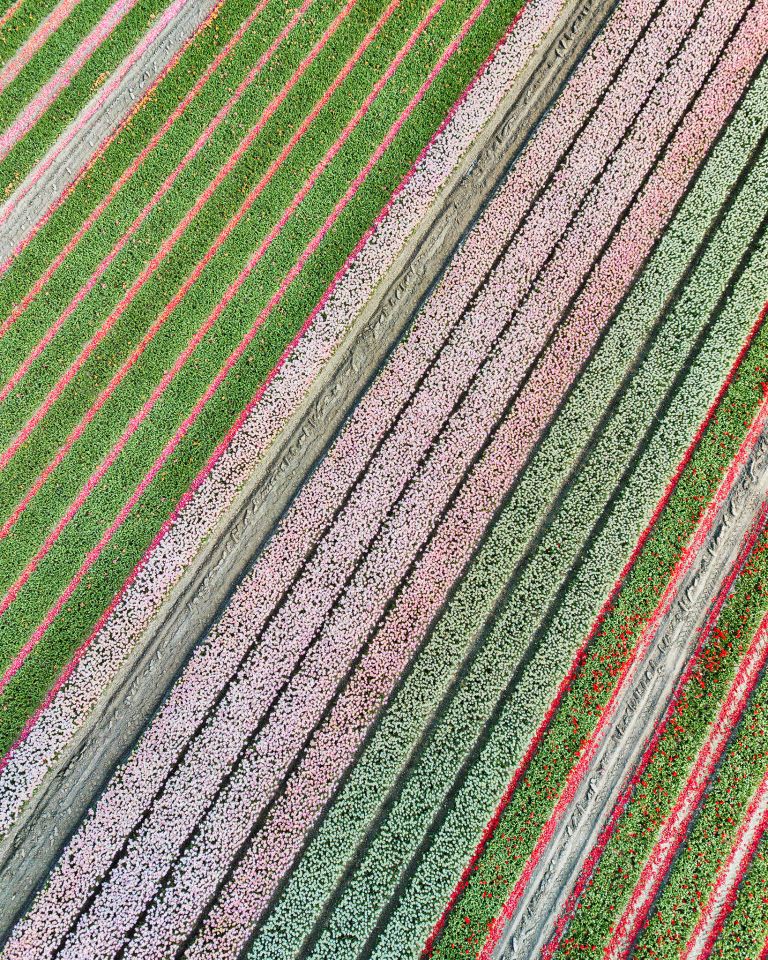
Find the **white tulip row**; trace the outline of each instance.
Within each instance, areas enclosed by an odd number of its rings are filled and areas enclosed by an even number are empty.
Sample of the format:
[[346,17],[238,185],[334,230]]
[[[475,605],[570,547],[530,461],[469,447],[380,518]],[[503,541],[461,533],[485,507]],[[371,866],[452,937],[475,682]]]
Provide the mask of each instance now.
[[[83,938],[92,941],[93,949],[103,952],[137,916],[146,896],[158,882],[167,863],[171,862],[176,850],[216,789],[221,775],[233,758],[253,720],[254,709],[263,711],[276,690],[277,676],[274,657],[281,655],[282,634],[274,630],[273,658],[266,657],[267,643],[263,643],[259,650],[260,659],[254,665],[266,664],[269,669],[260,668],[261,681],[249,678],[249,685],[240,684],[226,700],[222,715],[221,738],[217,735],[215,743],[210,727],[206,731],[206,738],[189,753],[181,770],[174,778],[172,785],[142,829],[142,842],[132,841],[126,857],[114,872],[97,899],[95,915],[101,908],[105,924],[96,925],[109,939],[105,941],[93,929],[89,920],[82,924],[80,937],[72,941],[72,949],[82,956],[86,948]],[[194,668],[188,672],[188,681],[182,693],[173,697],[154,729],[159,741],[150,735],[134,762],[134,772],[122,776],[123,787],[128,799],[118,810],[107,796],[101,802],[96,816],[88,825],[87,834],[94,838],[107,862],[127,831],[131,829],[142,812],[142,804],[149,802],[158,782],[157,777],[167,770],[184,744],[183,731],[192,729],[199,720],[200,712],[211,700],[216,688],[207,681],[214,677],[219,684],[222,668],[231,669],[242,652],[243,642],[255,628],[254,618],[262,620],[273,604],[278,590],[285,582],[285,572],[292,572],[291,562],[280,571],[282,564],[293,559],[294,568],[297,551],[296,531],[315,529],[334,504],[326,479],[330,479],[332,488],[336,478],[326,470],[313,479],[305,500],[315,512],[315,522],[307,524],[306,514],[297,525],[295,516],[284,526],[277,558],[272,556],[270,570],[261,561],[258,567],[260,578],[252,576],[247,588],[257,581],[268,586],[267,596],[247,596],[244,610],[231,609],[216,632],[215,643],[209,644],[207,657],[204,653],[196,658]],[[311,624],[301,606],[302,595],[298,595],[300,616],[297,622],[294,607],[288,612],[285,626],[293,641],[297,631],[303,629],[306,637],[310,637],[312,628],[318,626],[322,612],[317,601],[319,588],[326,597],[325,610],[335,597],[333,590],[338,572],[339,553],[327,550],[319,555],[321,563],[315,564],[304,599],[308,609],[311,603],[315,617]],[[59,899],[59,912],[76,904],[78,895],[85,896],[100,873],[88,854],[88,842],[80,836],[69,853],[73,867],[80,856],[91,859],[91,873],[75,868],[79,879],[73,886],[66,881],[67,899]],[[360,447],[354,442],[342,443],[336,446],[342,455],[329,458],[330,470],[355,463],[355,457],[349,455]],[[133,873],[132,865],[143,860],[142,850],[152,850],[152,869],[142,869],[140,887],[144,892],[140,897],[136,885],[128,882],[127,877]],[[388,503],[381,495],[382,488],[374,486],[366,498],[358,498],[363,516],[367,513],[374,516],[380,502]],[[360,527],[361,513],[350,510],[353,520],[347,528],[351,533],[347,537],[359,553],[361,544],[355,542],[355,531]],[[621,129],[611,138],[599,140],[604,155],[609,156]],[[640,58],[639,87],[644,91],[650,69]],[[442,420],[429,417],[429,401],[423,411],[433,433]],[[229,630],[239,636],[239,646],[230,639],[227,645],[222,643],[222,632]],[[239,725],[243,732],[239,740],[231,735],[231,724],[239,718],[243,721]],[[182,798],[182,816],[178,818],[174,811],[178,809],[168,797]],[[449,377],[438,383],[438,395],[445,393],[451,381]],[[284,669],[290,669],[297,657],[288,649]],[[343,548],[346,544],[343,525],[340,534],[336,533],[335,542]],[[409,442],[413,439],[412,435],[405,434],[403,441],[407,455]],[[392,481],[397,482],[402,475],[390,474],[390,503]],[[385,456],[383,480],[386,486],[388,461]],[[456,365],[447,366],[455,381]],[[355,550],[347,556],[347,563],[355,560]],[[419,417],[411,421],[414,430],[419,426]],[[368,419],[368,414],[356,420],[365,424]],[[600,159],[600,154],[592,161],[593,169]],[[345,436],[355,438],[354,428]],[[258,696],[258,702],[252,699],[251,691]],[[323,508],[318,515],[316,508],[318,504]],[[406,522],[401,529],[410,531]],[[208,789],[199,789],[204,781]],[[412,470],[414,457],[412,453],[410,460]],[[497,391],[492,389],[489,400]],[[409,512],[402,514],[407,521]],[[678,22],[677,31],[684,26]],[[110,821],[105,825],[104,816]],[[480,404],[480,413],[485,405]],[[206,688],[201,690],[201,681]]]
[[[396,957],[403,944],[427,934],[430,925],[424,921],[426,893],[441,890],[447,896],[493,809],[511,772],[510,760],[519,759],[532,736],[531,717],[541,718],[553,694],[552,681],[562,678],[578,645],[625,562],[665,483],[708,405],[761,305],[758,289],[768,244],[763,243],[745,276],[746,297],[722,317],[708,343],[704,363],[695,363],[673,407],[674,418],[664,417],[662,438],[651,444],[633,484],[623,494],[609,524],[586,555],[586,563],[570,579],[568,595],[530,665],[504,707],[500,721],[484,731],[498,689],[488,676],[504,680],[518,660],[541,612],[542,584],[559,585],[570,572],[557,562],[566,554],[578,555],[585,533],[581,525],[603,501],[599,491],[611,488],[606,475],[616,468],[641,433],[643,419],[654,406],[650,398],[670,367],[671,356],[654,357],[646,392],[635,398],[628,422],[601,444],[592,463],[600,466],[600,474],[582,474],[563,508],[563,522],[554,527],[542,546],[540,563],[528,569],[513,594],[507,612],[494,626],[490,655],[477,662],[441,720],[437,733],[420,755],[418,767],[401,790],[386,823],[381,826],[322,935],[313,956],[348,956],[356,953],[349,931],[371,929],[391,893],[394,877],[401,872],[426,832],[431,841],[379,942],[374,957]],[[446,807],[446,798],[479,731],[489,737],[479,758],[462,778],[456,795]],[[696,322],[706,315],[706,304],[719,293],[715,283],[705,285],[705,297],[676,318]],[[432,821],[438,811],[447,813],[437,832]],[[687,341],[686,331],[679,333],[678,348]],[[436,921],[439,902],[431,919]]]
[[[400,423],[308,568],[289,602],[271,622],[257,650],[203,735],[193,747],[105,884],[63,954],[102,955],[119,945],[121,935],[136,919],[181,845],[215,794],[224,775],[253,726],[297,664],[337,597],[339,575],[352,569],[369,544],[360,531],[376,528],[416,465],[417,459],[442,423],[457,393],[480,359],[472,350],[467,364],[465,343],[475,344],[488,324],[478,324],[445,353],[419,396],[424,397]],[[184,689],[175,693],[129,767],[101,800],[95,817],[72,846],[67,858],[78,877],[74,885],[66,880],[67,900],[59,898],[58,909],[75,906],[78,896],[86,896],[103,869],[95,868],[90,844],[96,843],[106,864],[139,815],[185,742],[181,732],[193,730],[200,714],[274,604],[277,593],[293,570],[302,532],[323,521],[348,482],[349,469],[372,444],[359,442],[359,423],[365,425],[374,442],[383,430],[370,428],[370,421],[387,424],[392,416],[381,416],[376,397],[359,408],[352,425],[301,496],[313,518],[293,512],[281,531],[280,548],[259,563],[208,644],[208,655],[196,658]],[[472,451],[472,439],[480,440],[499,412],[500,387],[510,372],[503,368],[466,404],[471,415],[432,460],[399,513],[399,550],[394,550],[391,537],[385,540],[378,568],[370,558],[366,565],[375,572],[382,567],[388,584],[399,576],[414,544],[414,518],[424,520],[426,533],[441,500],[451,491]],[[389,589],[379,581],[373,591],[364,569],[355,587],[360,607],[353,607],[341,625],[331,622],[327,643],[313,652],[319,676],[311,675],[312,661],[302,667],[316,693],[336,678],[327,665],[340,664],[353,626],[361,632],[378,611],[368,609],[369,621],[362,619],[369,596],[385,602]],[[623,128],[622,117],[615,118],[615,100],[609,100],[596,126],[596,147],[582,146],[594,171],[612,152]],[[290,698],[283,723],[271,720],[262,742],[281,742],[281,729],[291,721]],[[635,78],[644,93],[654,64],[638,54]],[[249,772],[265,787],[274,781],[259,768]],[[545,219],[540,249],[547,250],[552,228]],[[412,390],[407,378],[404,384],[394,372],[386,381]],[[91,863],[90,875],[79,869],[84,857]],[[156,950],[158,933],[156,929],[146,940]],[[277,773],[274,755],[268,757],[269,768]],[[198,855],[197,862],[208,866],[209,861]],[[585,165],[572,164],[583,175]],[[248,780],[244,792],[253,797]],[[570,209],[561,213],[565,225]],[[474,313],[484,317],[481,304]],[[185,901],[175,896],[176,907]]]

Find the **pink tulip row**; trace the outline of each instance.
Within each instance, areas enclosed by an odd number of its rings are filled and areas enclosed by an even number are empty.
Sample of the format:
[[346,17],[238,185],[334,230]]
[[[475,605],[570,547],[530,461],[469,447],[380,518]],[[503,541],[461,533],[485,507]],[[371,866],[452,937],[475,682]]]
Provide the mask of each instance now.
[[[405,510],[401,510],[401,518],[399,530],[394,521],[398,519],[396,515],[390,518],[387,531],[391,539],[386,544],[380,564],[384,569],[385,574],[392,575],[386,565],[391,562],[391,557],[398,542],[397,537],[401,537],[399,555],[404,558],[401,563],[407,559],[407,554],[403,553],[405,546],[404,542],[408,533],[413,533],[413,521],[414,515],[419,519],[418,509],[420,504],[425,500],[429,500],[430,495],[434,496],[435,479],[430,478],[429,468],[442,472],[443,477],[447,476],[448,480],[444,489],[448,492],[456,481],[456,475],[450,472],[460,470],[460,462],[457,458],[459,450],[466,453],[466,445],[473,435],[472,430],[465,426],[466,434],[457,433],[460,442],[453,441],[455,445],[452,451],[449,442],[438,448],[439,453],[443,455],[443,460],[436,459],[428,464],[428,468],[421,476],[409,495],[413,500],[409,510],[409,500],[404,500]],[[380,582],[364,579],[366,574],[366,568],[371,569],[370,577],[380,577],[381,573],[377,574],[374,566],[376,555],[375,553],[365,561],[365,565],[361,568],[362,572],[361,578],[356,583],[356,590],[350,592],[353,598],[357,597],[360,607],[354,607],[337,617],[337,622],[331,622],[331,628],[328,632],[332,635],[329,642],[339,644],[338,648],[330,647],[330,657],[328,652],[316,654],[318,675],[314,677],[310,674],[311,680],[305,680],[309,690],[318,690],[322,682],[331,682],[332,678],[327,678],[327,668],[326,663],[333,660],[333,654],[334,648],[340,650],[347,641],[353,629],[359,629],[361,615],[367,613],[370,618],[375,618],[377,610],[366,609],[366,598],[377,594],[380,590]],[[275,672],[275,663],[273,659],[270,663],[270,670],[257,681],[252,680],[256,687],[257,699],[253,700],[253,692],[247,688],[243,690],[236,688],[234,693],[225,700],[225,719],[231,724],[240,720],[252,720],[254,709],[265,709],[269,703],[271,698],[269,683],[274,680]],[[329,566],[328,551],[331,547],[326,547],[326,552],[318,551],[319,561],[310,572],[309,581],[309,586],[304,588],[304,592],[297,590],[298,604],[312,602],[314,611],[318,596],[318,590],[325,599],[327,610],[334,600],[333,590],[329,588],[331,573],[334,567]],[[490,388],[490,394],[484,397],[481,391],[477,391],[473,397],[475,404],[468,403],[465,411],[462,411],[467,418],[467,424],[476,430],[478,424],[482,424],[484,416],[494,412],[488,409],[493,397],[498,393],[500,382],[508,377],[509,370],[502,366],[500,370],[494,371],[491,364],[492,375],[485,382]],[[255,629],[254,618],[263,617],[269,608],[269,600],[265,605],[263,596],[255,600],[251,597],[246,597],[246,609],[232,614],[228,610],[228,615],[233,622],[236,630],[238,626],[237,619],[241,624],[248,623],[249,630]],[[207,755],[209,768],[212,759],[223,771],[232,757],[233,753],[227,754],[227,749],[233,751],[237,745],[231,742],[231,737],[216,737],[215,745],[218,749],[213,746],[214,741],[209,728],[206,744],[209,751]],[[189,823],[194,824],[196,814],[203,806],[207,799],[200,789],[201,784],[198,778],[197,783],[197,796],[193,798],[188,797],[192,802],[192,809],[188,807],[180,820],[177,815],[174,821],[174,828],[180,830],[183,836],[185,817]],[[270,655],[276,657],[281,653],[279,628],[270,626],[272,631],[271,638],[267,633],[259,654],[266,659]],[[193,747],[185,759],[188,765],[187,775],[190,786],[194,781],[194,777],[189,771],[195,769],[195,763],[189,759],[203,765],[205,754],[201,748]],[[314,623],[308,623],[306,614],[302,617],[300,629],[305,630],[305,637],[309,638],[314,627],[319,626],[322,613],[317,613]],[[373,500],[382,495],[382,483],[387,483],[387,474],[384,470],[381,481],[374,479],[370,495]],[[349,502],[352,508],[358,503],[364,512],[373,510],[375,505],[370,501],[358,497],[357,502],[353,497]],[[102,892],[107,891],[106,896],[107,902],[104,907],[113,922],[115,905],[114,900],[109,900],[109,892],[106,885]],[[343,549],[347,546],[341,525],[342,533],[331,540],[331,545],[338,544]],[[224,652],[222,648],[222,635],[217,636],[216,659],[220,661]],[[275,577],[268,578],[260,582],[265,582],[272,587],[272,597],[268,599],[274,602],[275,586]],[[119,884],[119,867],[108,883],[117,888]],[[296,549],[295,537],[291,537],[286,533],[285,539],[289,544],[289,549]],[[354,565],[355,553],[346,554],[346,563]],[[173,721],[179,717],[179,704],[175,703],[173,709]],[[321,489],[317,491],[312,502],[316,504],[316,496],[327,491],[320,481],[319,485]],[[196,696],[195,701],[199,703],[201,690],[198,683],[194,688]],[[275,735],[277,744],[281,742],[280,726],[278,723]],[[432,521],[427,516],[423,521],[426,525],[423,531],[425,535]],[[306,662],[308,672],[314,667],[314,663],[310,660]],[[157,943],[158,930],[154,930],[152,942]],[[424,486],[420,501],[416,499],[420,494],[419,482]],[[156,744],[152,754],[153,758],[158,756],[158,747]],[[492,417],[486,421],[485,432],[493,421]],[[391,586],[381,591],[381,596],[386,596]],[[291,624],[290,618],[286,615],[286,625],[290,630]],[[274,766],[274,756],[264,775]],[[500,373],[501,377],[497,380],[492,377],[493,372]],[[650,159],[653,159],[653,146],[649,145]],[[601,202],[604,198],[597,194],[595,203]],[[75,949],[83,950],[83,942],[79,942]],[[371,591],[371,583],[376,583],[376,591]],[[112,893],[119,898],[119,890],[115,889]],[[206,775],[212,776],[212,770],[206,769]],[[424,409],[424,415],[429,415],[429,409]],[[145,776],[147,771],[144,765],[142,772]],[[153,882],[151,877],[147,877],[147,883]],[[672,81],[678,82],[673,72]],[[125,876],[121,885],[126,886]],[[272,623],[279,625],[277,618]],[[337,449],[343,445],[343,438]],[[140,850],[137,850],[137,856],[141,856]],[[578,236],[578,241],[582,243],[582,238]],[[665,55],[662,47],[661,57]],[[690,95],[692,91],[688,90],[686,95]],[[292,625],[296,631],[295,620]],[[583,269],[583,265],[578,265],[579,269]],[[471,419],[468,413],[474,413]],[[387,450],[386,443],[382,450]],[[323,573],[325,567],[329,572]],[[264,742],[269,743],[268,736]],[[200,883],[199,876],[195,882]],[[685,103],[680,93],[681,101]],[[210,700],[210,690],[207,695]],[[245,686],[241,681],[240,687]],[[167,831],[163,836],[168,837]],[[290,659],[287,665],[290,668]],[[275,652],[270,654],[270,649]],[[351,433],[354,437],[354,429]],[[326,503],[325,509],[329,509]],[[241,789],[247,789],[241,785]],[[103,948],[103,942],[99,945]],[[496,410],[497,416],[500,411]],[[292,529],[288,528],[289,534]],[[260,621],[256,619],[256,624]],[[270,641],[273,646],[269,646]],[[157,819],[162,819],[162,815]],[[178,885],[174,888],[178,890]]]
[[119,24],[135,5],[138,0],[116,0],[99,22],[66,61],[23,109],[10,125],[0,135],[0,160],[4,159],[16,143],[30,131],[41,117],[53,104],[61,92],[65,89],[91,56],[109,37]]
[[46,41],[59,27],[82,0],[61,0],[56,6],[11,58],[3,66],[0,70],[0,93],[5,89],[29,62]]
[[532,0],[526,13],[472,85],[360,247],[354,253],[302,333],[290,346],[268,383],[239,421],[178,511],[155,542],[114,609],[108,611],[80,655],[78,667],[71,667],[54,689],[47,705],[29,724],[18,747],[4,765],[1,822],[5,830],[58,751],[72,735],[133,644],[137,642],[143,628],[256,465],[280,426],[286,421],[341,338],[351,317],[360,309],[429,206],[482,125],[500,101],[560,8],[560,0]]

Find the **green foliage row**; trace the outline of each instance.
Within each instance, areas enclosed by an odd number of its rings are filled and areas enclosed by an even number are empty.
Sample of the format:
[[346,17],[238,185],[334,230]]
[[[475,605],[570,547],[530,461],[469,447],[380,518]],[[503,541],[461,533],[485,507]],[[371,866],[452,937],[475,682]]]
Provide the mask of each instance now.
[[59,0],[22,0],[18,7],[12,10],[15,0],[4,0],[0,6],[0,18],[8,14],[8,18],[0,28],[0,65],[7,63],[14,54],[35,30],[44,18],[48,16],[57,4]]
[[[703,282],[704,309],[666,316],[662,307],[684,264],[726,194],[735,158],[743,164],[756,140],[753,122],[759,94],[688,201],[656,256],[550,428],[473,563],[407,675],[256,939],[253,957],[281,959],[316,925],[316,956],[345,955],[396,893],[399,901],[379,941],[375,956],[396,956],[403,943],[421,944],[440,912],[586,631],[634,546],[680,456],[691,439],[759,309],[761,292],[753,271],[705,337],[701,329],[713,304],[711,285]],[[465,910],[462,902],[454,915],[462,932],[483,933],[499,907],[480,890]],[[715,444],[699,453],[701,470],[713,455],[712,473],[720,473],[726,463]],[[667,408],[660,405],[677,371],[687,371],[683,384]],[[551,803],[543,798],[528,837],[534,843]],[[637,452],[638,459],[614,501],[616,483]],[[569,474],[586,447],[590,453],[570,488]],[[754,382],[740,385],[747,410],[753,407]],[[549,616],[561,583],[569,584],[564,598]],[[612,414],[596,439],[592,435],[606,410]],[[322,910],[336,889],[335,908],[330,918]],[[356,867],[342,889],[337,889],[348,863]],[[514,689],[504,689],[519,668],[524,674]],[[711,255],[708,270],[722,276]],[[543,630],[532,653],[528,643]],[[622,381],[637,364],[627,388]]]
[[[101,85],[138,43],[167,4],[167,0],[141,0],[125,16],[100,47],[96,50],[31,129],[16,143],[0,164],[0,197],[4,198],[10,195],[39,161],[45,156],[56,140],[97,91]],[[67,20],[48,42],[52,42],[63,32],[64,36],[76,28]],[[22,71],[17,80],[22,80],[26,71]],[[91,4],[83,3],[83,8],[88,9]]]
[[713,947],[711,960],[764,960],[768,946],[768,855],[768,837],[764,836],[754,859],[740,885],[734,905],[723,924],[723,928]]
[[[767,345],[762,334],[724,401],[723,411],[709,428],[616,599],[530,765],[509,802],[437,944],[436,955],[446,957],[462,956],[466,945],[484,941],[488,923],[497,915],[539,836],[539,832],[563,786],[584,738],[589,736],[611,692],[618,672],[662,590],[705,504],[714,491],[760,399],[758,365]],[[730,125],[726,135],[703,170],[615,323],[641,321],[653,302],[661,303],[717,210],[765,124],[761,108],[762,87],[758,84]],[[669,319],[676,338],[682,332],[679,321],[686,312],[691,320],[713,307],[716,297],[705,279],[698,306],[678,304]],[[746,242],[742,212],[755,214],[749,190],[729,219],[731,241],[737,248]],[[542,662],[543,691],[533,716],[542,717],[547,706],[546,693],[555,686]],[[710,276],[720,276],[719,246],[716,241],[707,248]],[[563,657],[553,665],[552,678],[564,675],[569,663]],[[759,289],[753,290],[753,321],[761,305]],[[576,597],[573,609],[588,608],[583,597]],[[563,619],[560,636],[574,629]],[[587,596],[596,588],[587,580],[583,588]],[[668,369],[669,361],[662,361],[657,370]],[[607,458],[620,454],[620,445]],[[553,630],[553,650],[558,633]],[[648,490],[654,488],[649,475]],[[574,650],[577,642],[563,650]],[[759,175],[753,187],[759,189]]]

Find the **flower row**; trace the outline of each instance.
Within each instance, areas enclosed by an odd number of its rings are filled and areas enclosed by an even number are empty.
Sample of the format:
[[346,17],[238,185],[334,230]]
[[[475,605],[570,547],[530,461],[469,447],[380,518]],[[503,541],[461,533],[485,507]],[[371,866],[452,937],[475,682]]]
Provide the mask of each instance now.
[[484,122],[509,87],[560,4],[537,1],[530,8],[470,90],[414,170],[365,243],[341,273],[303,338],[289,350],[259,402],[247,409],[209,469],[200,474],[196,487],[136,574],[135,579],[61,691],[10,760],[3,779],[3,823],[6,828],[59,749],[75,731],[100,692],[114,674],[158,606],[254,468],[276,432],[294,410],[324,362],[334,350],[351,318],[358,312]]

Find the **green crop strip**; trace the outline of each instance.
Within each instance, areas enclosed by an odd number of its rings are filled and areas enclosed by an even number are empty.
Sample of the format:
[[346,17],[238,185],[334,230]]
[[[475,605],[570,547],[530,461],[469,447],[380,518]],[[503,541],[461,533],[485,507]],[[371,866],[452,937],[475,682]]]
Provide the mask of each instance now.
[[[502,34],[520,3],[515,1],[490,5],[400,132],[396,142],[366,181],[366,187],[351,203],[272,316],[145,495],[134,512],[80,586],[41,644],[5,690],[2,700],[2,746],[5,750],[93,624],[222,436],[264,378],[357,241],[370,224],[450,107]],[[459,4],[443,11],[398,74],[363,128],[327,171],[292,229],[284,231],[273,255],[230,309],[238,330],[253,319],[264,290],[275,288],[289,250],[291,263],[318,225],[317,217],[331,208],[337,194],[347,187],[349,170],[360,168],[383,129],[402,109],[405,91],[414,90],[442,47],[440,39],[453,36],[471,5]],[[92,544],[131,489],[130,481],[147,469],[147,447],[158,449],[157,431],[167,431],[181,420],[181,387],[163,416],[152,417],[144,440],[132,443],[98,498],[89,503],[72,534],[61,538],[60,548],[35,578],[38,591],[44,584],[45,600],[35,604],[37,614],[48,607],[67,581],[87,542]],[[196,370],[197,390],[187,381],[185,397],[199,394],[214,365],[233,344],[230,335],[218,337]],[[32,627],[35,618],[18,617],[10,649],[19,647],[18,620]],[[29,600],[35,591],[24,591]]]
[[0,129],[6,129],[15,117],[34,97],[37,92],[56,72],[97,24],[114,0],[92,0],[80,4],[65,21],[46,41],[0,95],[0,115],[3,119]]
[[[280,0],[269,5],[196,99],[125,186],[25,312],[0,341],[0,369],[9,375],[31,350],[43,330],[53,322],[97,266],[106,257],[159,186],[174,169],[211,120],[287,22],[290,13]],[[277,60],[254,85],[252,97],[245,100],[191,164],[103,277],[102,282],[67,324],[61,336],[71,338],[68,352],[57,342],[44,354],[61,364],[72,357],[82,338],[92,331],[84,326],[98,308],[110,309],[125,292],[124,283],[131,282],[221,165],[227,160],[243,133],[239,124],[250,125],[271,98],[273,76],[282,83],[295,67],[280,49]],[[289,53],[300,56],[331,17],[328,3],[319,16],[316,6],[296,30],[296,41],[286,43]],[[3,428],[28,414],[42,394],[33,392],[30,398],[10,396],[2,420]],[[28,290],[28,280],[14,291],[17,301]],[[249,106],[256,114],[244,112]],[[10,299],[3,303],[10,309]],[[238,184],[237,176],[229,181]]]
[[[635,956],[657,960],[679,956],[698,922],[701,910],[711,892],[720,869],[730,853],[751,798],[762,780],[768,761],[768,676],[763,676],[739,725],[725,759],[703,804],[694,826],[657,902],[652,915],[635,948]],[[729,625],[729,635],[745,630],[751,618],[745,619],[743,626],[731,615]],[[761,592],[765,590],[765,580],[756,585]]]
[[[234,34],[253,6],[252,0],[226,0],[202,28],[159,84],[141,100],[121,131],[83,174],[61,205],[10,266],[0,285],[0,315],[6,316],[21,299],[137,155],[158,131]],[[171,129],[167,135],[179,149],[186,149],[231,93],[226,83],[236,85],[247,69],[249,48],[262,49],[260,40],[249,32],[224,61],[205,86],[204,93],[189,106],[178,126]],[[120,237],[129,222],[109,213],[99,220],[99,230]],[[148,197],[156,186],[152,176],[153,168],[142,166],[140,175],[131,180],[130,189],[137,189],[133,181],[144,182]],[[271,4],[263,14],[265,21],[259,21],[259,29],[266,33],[276,15]],[[285,4],[280,0],[274,0],[274,8],[284,16]],[[6,370],[4,355],[0,353],[0,370]]]
[[[329,76],[336,76],[384,6],[381,2],[378,10],[365,3],[335,42],[329,46],[271,120],[257,141],[205,206],[163,265],[155,272],[102,345],[79,379],[80,389],[70,392],[70,401],[58,405],[56,434],[47,450],[57,446],[146,329],[147,325],[195,266],[269,166],[327,86]],[[245,132],[260,115],[338,11],[338,4],[318,4],[295,39],[270,65],[263,84],[257,83],[223,130],[194,161],[105,274],[98,288],[92,291],[30,372],[30,381],[10,396],[0,417],[0,433],[8,441],[41,402],[50,386],[45,377],[32,378],[35,369],[46,367],[63,370],[123,296],[126,289],[226,160]],[[421,15],[428,5],[411,3],[334,97],[218,255],[173,318],[174,340],[163,348],[164,357],[176,355],[181,338],[178,317],[203,294],[210,311],[244,263],[248,254],[271,228],[326,148],[330,146],[373,84],[383,64],[395,54],[413,28],[412,18]],[[53,323],[78,289],[70,281],[71,271],[84,280],[111,248],[95,237],[98,246],[87,244],[67,261],[67,266],[28,312],[23,339],[14,345],[14,362],[19,363],[35,343],[40,331]],[[114,215],[126,226],[133,218],[131,211],[142,207],[146,198],[136,198],[136,207],[122,202]],[[32,453],[33,477],[48,455],[44,446],[39,455]],[[170,170],[181,157],[174,156]]]
[[[51,12],[57,4],[58,0],[22,0],[20,6],[13,11],[6,22],[0,28],[0,65],[7,63],[20,47]],[[0,6],[0,17],[4,16],[15,0],[5,0]]]
[[764,836],[759,846],[754,859],[741,882],[733,908],[728,915],[710,956],[710,960],[762,960],[768,939],[768,851],[768,837]]
[[[291,199],[321,154],[335,141],[339,131],[370,88],[370,78],[363,76],[362,90],[344,86],[325,117],[328,122],[302,143],[302,155],[293,163],[265,194],[212,262],[203,282],[197,283],[185,301],[96,420],[66,462],[67,469],[57,472],[56,495],[42,493],[37,503],[45,509],[26,511],[14,530],[13,555],[19,567],[33,555],[53,519],[60,514],[107,452],[172,360],[214,308],[256,244]],[[251,307],[243,313],[234,303],[178,377],[121,456],[122,474],[113,491],[108,477],[89,502],[91,513],[102,499],[110,513],[122,498],[121,492],[139,481],[190,407],[253,322],[256,304],[263,304],[277,286],[285,268],[311,238],[365,158],[368,143],[377,143],[398,111],[397,82],[407,83],[406,96],[416,89],[429,66],[410,61],[411,75],[394,77],[389,102],[381,102],[383,130],[374,125],[379,119],[372,110],[361,125],[358,146],[351,140],[280,235],[243,290]],[[116,344],[128,345],[141,337],[153,304],[163,300],[200,258],[208,245],[208,233],[215,237],[221,226],[221,215],[213,215],[204,228],[189,230],[190,249],[180,267],[173,261],[134,308],[83,370],[82,379],[89,388],[67,391],[75,406],[70,419],[64,404],[57,404],[48,420],[68,430],[78,420],[83,408],[114,373]],[[393,42],[379,52],[386,63],[412,30],[407,21],[398,25],[405,35],[392,37]],[[0,583],[6,590],[17,573],[9,561]],[[445,18],[439,43],[447,42],[453,34],[453,24]],[[409,6],[410,15],[418,21],[427,9],[426,2]],[[43,613],[44,607],[28,613],[30,625]],[[51,453],[67,434],[54,434]],[[240,199],[236,180],[232,209]],[[73,547],[77,543],[76,520],[71,533]],[[64,363],[53,356],[54,369],[61,369]],[[224,324],[234,314],[234,329]],[[30,481],[41,467],[34,464]],[[93,536],[92,528],[86,527],[84,536]],[[135,475],[126,473],[135,465]],[[132,319],[139,329],[128,326]]]
[[64,130],[97,91],[100,86],[137,44],[151,26],[158,13],[167,5],[165,0],[139,0],[135,7],[125,16],[106,40],[89,58],[70,83],[59,95],[34,126],[17,142],[0,164],[0,195],[8,197],[33,168],[45,155]]
[[651,761],[605,850],[578,907],[557,955],[570,958],[585,950],[602,949],[606,946],[614,925],[636,885],[664,820],[672,810],[700,749],[706,741],[713,719],[768,605],[768,535],[763,533],[736,584],[700,657],[693,675],[683,691],[674,720],[662,737]]

